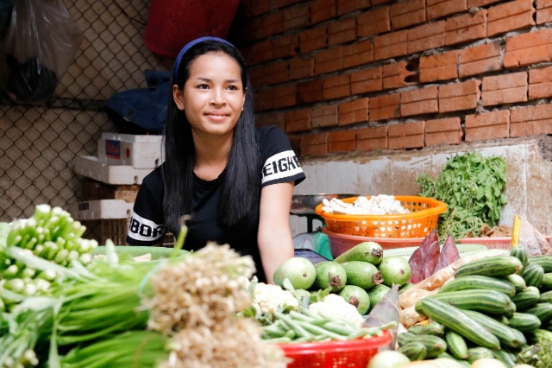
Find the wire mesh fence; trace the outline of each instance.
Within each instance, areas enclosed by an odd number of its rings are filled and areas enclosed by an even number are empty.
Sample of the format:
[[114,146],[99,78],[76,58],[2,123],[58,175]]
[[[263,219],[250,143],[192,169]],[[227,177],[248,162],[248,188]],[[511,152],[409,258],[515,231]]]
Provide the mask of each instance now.
[[102,132],[115,132],[116,128],[103,109],[104,104],[114,93],[147,86],[144,75],[145,70],[169,70],[173,61],[154,54],[144,45],[143,36],[148,14],[149,1],[141,0],[63,0],[64,4],[82,35],[82,41],[73,61],[61,79],[52,97],[46,101],[27,103],[16,102],[5,93],[9,68],[5,60],[10,51],[6,48],[9,23],[2,29],[0,55],[0,221],[10,221],[15,218],[30,217],[36,204],[45,203],[66,208],[71,203],[83,199],[81,186],[83,178],[75,173],[73,162],[78,155],[95,155]]

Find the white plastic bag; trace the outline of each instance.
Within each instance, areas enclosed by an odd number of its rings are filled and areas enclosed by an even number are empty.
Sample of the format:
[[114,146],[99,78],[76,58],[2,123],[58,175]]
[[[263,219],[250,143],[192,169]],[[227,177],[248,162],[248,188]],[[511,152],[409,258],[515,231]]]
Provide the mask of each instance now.
[[10,69],[7,84],[7,92],[14,101],[30,102],[47,99],[52,96],[59,81],[75,58],[76,53],[82,41],[82,34],[68,12],[61,0],[18,0],[14,2],[11,18],[6,37],[6,58]]

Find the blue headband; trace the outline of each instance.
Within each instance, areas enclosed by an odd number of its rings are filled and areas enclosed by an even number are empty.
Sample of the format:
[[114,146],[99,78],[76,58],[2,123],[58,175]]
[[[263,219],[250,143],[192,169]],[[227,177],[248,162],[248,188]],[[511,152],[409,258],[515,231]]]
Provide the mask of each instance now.
[[204,36],[206,37],[201,37],[189,42],[182,48],[177,57],[174,64],[173,69],[173,82],[176,81],[179,68],[182,57],[194,46],[202,42],[213,41],[223,43],[230,46],[236,48],[233,44],[228,41],[218,37],[208,36]]

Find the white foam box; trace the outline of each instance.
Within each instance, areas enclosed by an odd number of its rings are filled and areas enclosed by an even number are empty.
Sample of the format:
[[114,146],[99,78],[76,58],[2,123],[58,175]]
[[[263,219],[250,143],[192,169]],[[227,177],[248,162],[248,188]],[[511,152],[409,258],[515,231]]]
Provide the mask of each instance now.
[[120,199],[103,199],[99,200],[84,201],[68,204],[68,210],[74,219],[79,220],[93,220],[116,219],[126,219],[130,218],[132,212],[133,204]]
[[114,165],[129,165],[138,168],[154,168],[160,165],[164,160],[164,150],[162,144],[162,135],[138,135],[124,134],[104,132],[98,142],[97,153],[99,161]]
[[74,170],[76,174],[96,180],[107,184],[118,185],[126,185],[141,184],[144,177],[152,171],[152,168],[138,168],[128,165],[111,165],[100,161],[97,156],[80,155],[75,158],[72,163]]

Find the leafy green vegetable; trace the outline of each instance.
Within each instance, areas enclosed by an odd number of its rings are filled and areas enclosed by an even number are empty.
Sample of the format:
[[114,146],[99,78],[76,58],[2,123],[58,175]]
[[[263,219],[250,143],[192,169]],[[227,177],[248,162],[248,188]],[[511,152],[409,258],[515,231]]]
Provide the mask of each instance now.
[[450,157],[436,180],[424,173],[415,180],[421,188],[420,196],[435,198],[444,202],[448,205],[447,211],[440,216],[438,228],[440,238],[445,238],[449,235],[458,238],[480,235],[480,228],[485,224],[492,227],[498,224],[502,210],[507,201],[504,191],[506,183],[506,164],[500,156],[485,158],[475,151]]

